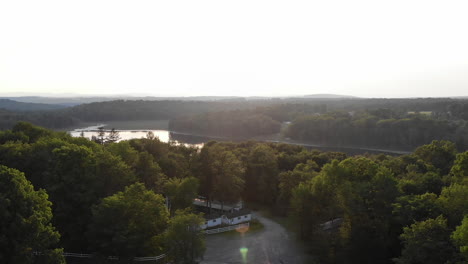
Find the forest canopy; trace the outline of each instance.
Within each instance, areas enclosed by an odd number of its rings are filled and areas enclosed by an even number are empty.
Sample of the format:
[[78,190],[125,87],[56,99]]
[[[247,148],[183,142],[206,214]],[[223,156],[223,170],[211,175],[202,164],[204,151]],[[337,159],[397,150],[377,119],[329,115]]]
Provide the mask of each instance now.
[[[152,255],[168,252],[168,258],[185,263],[190,256],[180,257],[189,245],[199,258],[205,249],[203,236],[195,229],[180,228],[188,223],[198,225],[202,220],[191,208],[191,202],[198,194],[207,197],[210,201],[235,202],[241,199],[250,204],[268,208],[274,215],[287,216],[294,222],[298,235],[320,263],[416,263],[440,263],[441,259],[457,263],[466,262],[466,220],[468,213],[468,152],[458,152],[454,143],[447,141],[435,141],[419,147],[411,154],[398,156],[374,155],[349,156],[338,152],[320,152],[293,145],[249,141],[236,143],[207,142],[201,150],[162,142],[153,137],[119,142],[94,142],[84,138],[74,138],[63,132],[55,132],[26,123],[18,123],[13,129],[0,132],[0,157],[2,186],[7,186],[13,177],[24,199],[32,199],[42,205],[28,208],[30,203],[5,207],[5,202],[1,203],[4,209],[1,221],[7,223],[10,211],[24,207],[24,218],[34,214],[43,214],[41,227],[37,230],[42,238],[31,247],[50,253],[54,263],[62,263],[61,248],[67,252],[91,252],[96,256],[119,255],[123,258]],[[11,229],[7,239],[22,240],[22,230],[31,230],[26,226],[19,225]],[[24,258],[24,263],[32,263],[35,257],[22,251],[27,245],[20,243],[14,251]],[[188,245],[174,244],[177,240],[183,241],[185,237],[193,237],[197,243]],[[14,189],[9,187],[1,191],[0,201],[5,201]],[[157,221],[145,221],[142,215],[153,215]],[[164,197],[170,197],[169,209],[165,204]],[[424,241],[439,241],[429,245]]]
[[[51,263],[62,263],[63,259],[53,252],[92,252],[96,257],[116,254],[124,258],[149,256],[166,252],[169,259],[182,264],[190,257],[179,255],[189,245],[197,257],[202,256],[205,248],[203,235],[195,229],[180,228],[188,225],[197,225],[203,220],[193,211],[190,201],[200,194],[211,201],[227,203],[242,200],[248,204],[267,208],[273,215],[289,217],[294,224],[295,231],[319,263],[438,263],[442,259],[455,263],[466,261],[466,218],[468,214],[468,152],[459,152],[452,141],[435,141],[419,147],[411,154],[398,156],[376,155],[348,156],[342,153],[311,150],[295,145],[249,141],[235,143],[210,141],[200,149],[162,142],[153,137],[117,142],[94,142],[84,138],[75,138],[63,132],[55,132],[26,123],[17,123],[12,130],[0,131],[0,146],[1,182],[16,178],[21,184],[17,186],[25,199],[33,199],[42,205],[36,208],[38,214],[44,214],[39,231],[50,238],[35,245],[38,249],[56,256]],[[10,221],[8,215],[18,207],[6,206],[0,221]],[[184,245],[174,242],[184,241],[184,237],[194,238],[194,244]],[[1,191],[0,201],[11,194],[12,187]],[[14,232],[7,239],[21,239],[22,232]],[[30,254],[23,263],[32,263],[35,257]],[[152,214],[157,221],[148,222],[145,217]],[[25,218],[35,211],[25,208]],[[29,230],[27,226],[17,225],[17,230]],[[170,203],[166,208],[165,197],[170,197]]]

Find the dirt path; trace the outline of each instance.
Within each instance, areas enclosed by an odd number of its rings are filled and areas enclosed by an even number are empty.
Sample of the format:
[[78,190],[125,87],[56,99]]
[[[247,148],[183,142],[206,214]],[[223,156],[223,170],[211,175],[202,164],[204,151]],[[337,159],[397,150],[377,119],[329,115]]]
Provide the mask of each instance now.
[[[275,222],[258,214],[254,214],[256,218],[260,220],[264,226],[263,230],[241,236],[230,236],[221,234],[215,235],[208,235],[206,239],[207,250],[205,253],[203,264],[237,263],[242,264],[246,263],[255,264],[296,264],[306,263],[306,256],[302,251],[300,246],[296,243],[294,239],[282,226]],[[241,248],[246,248],[248,251],[244,259],[240,251]]]

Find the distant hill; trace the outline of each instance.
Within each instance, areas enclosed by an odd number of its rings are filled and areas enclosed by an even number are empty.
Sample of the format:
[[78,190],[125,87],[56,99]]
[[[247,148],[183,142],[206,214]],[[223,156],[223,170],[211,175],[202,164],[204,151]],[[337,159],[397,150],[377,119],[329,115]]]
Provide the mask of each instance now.
[[54,97],[32,96],[20,96],[18,97],[0,97],[0,98],[13,100],[18,102],[31,103],[52,104],[56,105],[69,106],[74,106],[98,102],[104,102],[120,100],[130,100],[134,101],[138,100],[151,101],[214,101],[245,100],[244,97],[228,96],[200,96],[178,97],[166,97],[144,96],[140,97],[132,96],[113,96],[105,97],[107,96],[81,97]]
[[302,97],[307,98],[324,99],[343,99],[360,98],[358,97],[346,95],[328,94],[312,94],[310,95],[305,95]]
[[278,97],[258,96],[250,96],[246,97],[238,96],[197,96],[175,97],[171,97],[163,96],[165,97],[149,96],[125,96],[121,95],[113,96],[88,96],[66,97],[29,96],[7,97],[0,97],[0,98],[13,100],[18,102],[31,103],[50,104],[66,106],[74,106],[98,102],[104,102],[120,100],[130,100],[135,101],[139,100],[148,101],[203,101],[207,102],[222,101],[230,101],[234,102],[239,101],[258,101],[265,100],[298,99],[298,98],[305,99],[346,99],[359,98],[353,96],[329,94],[312,94],[314,95],[282,96]]
[[13,100],[18,102],[29,103],[45,104],[54,105],[58,105],[64,107],[74,106],[82,104],[97,102],[101,102],[108,101],[117,100],[117,98],[109,97],[53,97],[31,96],[21,96],[17,97],[0,97],[0,98]]
[[34,103],[30,103],[20,102],[9,99],[0,99],[0,109],[3,109],[11,111],[39,111],[52,110],[56,110],[65,108],[65,106],[61,105],[52,104]]

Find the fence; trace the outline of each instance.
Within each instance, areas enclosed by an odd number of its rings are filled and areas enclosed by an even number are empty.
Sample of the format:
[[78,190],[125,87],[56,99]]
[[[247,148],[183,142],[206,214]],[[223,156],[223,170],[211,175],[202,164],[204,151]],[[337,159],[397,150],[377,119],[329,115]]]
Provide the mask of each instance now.
[[[240,228],[245,228],[251,226],[249,222],[245,223],[244,223],[236,225],[219,228],[207,230],[206,229],[205,234],[209,235],[210,234],[215,234],[219,233],[226,232]],[[163,254],[158,256],[144,257],[135,257],[134,260],[135,261],[139,262],[150,261],[160,260],[166,256],[166,254]],[[86,258],[93,258],[94,256],[93,254],[75,253],[64,252],[62,255],[65,257]],[[116,256],[110,256],[106,259],[113,260],[117,260],[120,259]],[[34,252],[34,255],[42,255],[42,253],[40,252]]]
[[158,260],[163,258],[167,255],[163,254],[162,255],[151,257],[138,257],[133,260],[135,261],[145,261]]
[[250,223],[248,222],[246,223],[236,225],[219,228],[207,230],[206,229],[205,234],[215,234],[229,231],[234,230],[239,228],[243,228],[247,227],[247,229],[250,225]]
[[[165,257],[166,255],[167,254],[163,254],[158,256],[144,257],[135,257],[133,261],[141,262],[146,261],[153,261],[161,259]],[[94,256],[93,254],[73,253],[64,252],[62,255],[65,257],[85,258],[93,258]],[[107,260],[119,260],[119,257],[115,256],[108,256]],[[34,252],[34,255],[42,255],[42,253],[40,252]]]
[[90,258],[94,256],[91,254],[74,253],[70,253],[64,252],[62,255],[66,257],[70,257],[85,258]]

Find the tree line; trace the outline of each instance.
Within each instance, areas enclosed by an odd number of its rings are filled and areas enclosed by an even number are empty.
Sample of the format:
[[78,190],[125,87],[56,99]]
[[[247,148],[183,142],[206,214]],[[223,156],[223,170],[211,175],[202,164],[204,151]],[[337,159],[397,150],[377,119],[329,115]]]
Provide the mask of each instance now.
[[320,113],[340,111],[359,111],[385,109],[398,113],[417,112],[429,111],[440,118],[451,120],[468,120],[468,99],[432,98],[402,99],[321,99],[299,98],[253,99],[237,98],[239,99],[210,101],[156,100],[119,100],[89,103],[66,108],[53,110],[54,106],[50,105],[51,111],[39,111],[41,108],[34,108],[34,111],[23,111],[19,112],[11,110],[16,108],[8,107],[0,110],[1,118],[0,129],[10,129],[17,121],[26,121],[51,128],[59,128],[83,122],[94,122],[114,120],[168,120],[188,115],[237,110],[255,110],[255,113],[269,116],[274,120],[281,122],[286,121],[291,121],[299,116]]
[[288,128],[286,136],[297,140],[332,146],[346,146],[365,147],[384,148],[406,150],[412,150],[418,146],[429,143],[433,140],[449,140],[455,142],[459,149],[464,149],[468,148],[468,123],[463,120],[453,121],[415,113],[407,113],[399,115],[389,110],[381,109],[382,110],[357,112],[334,112],[321,115],[309,115],[296,118]]
[[278,133],[282,124],[266,115],[254,113],[253,111],[242,111],[238,110],[236,111],[216,112],[212,112],[204,114],[187,116],[173,119],[169,122],[169,131],[187,132],[195,134],[205,135],[220,136],[234,139],[241,138],[246,138],[254,136],[267,135]]

